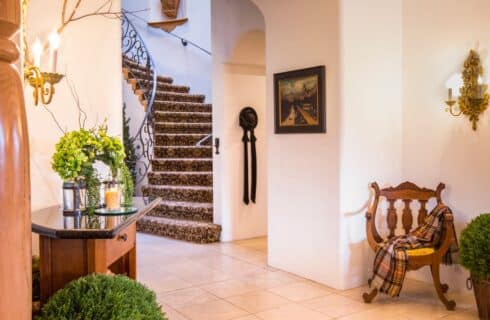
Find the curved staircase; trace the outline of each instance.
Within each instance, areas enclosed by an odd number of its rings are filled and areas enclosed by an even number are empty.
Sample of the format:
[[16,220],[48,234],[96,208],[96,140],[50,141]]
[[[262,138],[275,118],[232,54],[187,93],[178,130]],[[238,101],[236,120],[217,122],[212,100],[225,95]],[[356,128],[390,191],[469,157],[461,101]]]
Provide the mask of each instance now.
[[[159,197],[163,199],[160,205],[137,223],[137,231],[200,243],[207,243],[219,241],[222,227],[213,223],[213,191],[212,152],[211,139],[207,139],[199,145],[202,140],[212,133],[212,120],[211,105],[204,103],[205,95],[189,94],[190,87],[174,85],[171,78],[158,76],[154,102],[152,108],[154,123],[153,138],[154,144],[150,170],[148,174],[148,184],[142,188],[143,195],[147,197]],[[148,106],[144,89],[140,88],[140,84],[153,81],[145,80],[148,70],[129,59],[123,58],[123,74],[125,79],[129,83],[145,110]]]

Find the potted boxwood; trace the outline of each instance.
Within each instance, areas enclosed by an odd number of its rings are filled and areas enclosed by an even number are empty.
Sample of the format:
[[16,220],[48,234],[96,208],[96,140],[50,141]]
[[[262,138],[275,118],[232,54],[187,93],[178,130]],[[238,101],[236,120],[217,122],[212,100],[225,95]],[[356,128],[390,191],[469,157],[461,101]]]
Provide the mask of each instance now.
[[468,280],[472,285],[477,303],[479,315],[480,319],[490,319],[490,213],[480,215],[476,218],[462,231],[460,243],[462,265],[470,271],[471,276]]
[[39,320],[62,319],[69,319],[126,320],[142,319],[151,320],[167,320],[156,300],[155,293],[139,283],[124,276],[116,275],[98,275],[94,274],[79,278],[56,292],[43,307],[40,316],[35,319]]

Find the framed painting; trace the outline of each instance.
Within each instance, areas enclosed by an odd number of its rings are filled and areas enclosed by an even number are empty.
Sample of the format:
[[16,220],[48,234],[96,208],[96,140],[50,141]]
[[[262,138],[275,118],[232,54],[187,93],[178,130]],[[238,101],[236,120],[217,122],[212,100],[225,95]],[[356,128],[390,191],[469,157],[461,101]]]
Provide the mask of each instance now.
[[325,88],[325,66],[318,66],[310,68],[279,73],[274,74],[274,87],[275,129],[275,134],[292,133],[326,133],[326,127]]

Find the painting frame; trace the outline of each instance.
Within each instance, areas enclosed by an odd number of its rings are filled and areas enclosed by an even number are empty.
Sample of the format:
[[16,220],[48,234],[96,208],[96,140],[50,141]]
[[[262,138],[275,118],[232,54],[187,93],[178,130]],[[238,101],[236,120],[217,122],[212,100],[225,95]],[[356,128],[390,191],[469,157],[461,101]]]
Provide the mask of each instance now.
[[[313,67],[277,73],[274,74],[274,116],[275,134],[325,133],[326,133],[326,104],[325,93],[326,89],[325,82],[325,66],[322,65]],[[311,90],[317,90],[314,99],[307,91],[307,85],[311,87]],[[307,98],[310,103],[304,103]],[[296,87],[303,86],[303,89]],[[287,101],[284,95],[288,96]],[[288,94],[284,93],[288,90]]]

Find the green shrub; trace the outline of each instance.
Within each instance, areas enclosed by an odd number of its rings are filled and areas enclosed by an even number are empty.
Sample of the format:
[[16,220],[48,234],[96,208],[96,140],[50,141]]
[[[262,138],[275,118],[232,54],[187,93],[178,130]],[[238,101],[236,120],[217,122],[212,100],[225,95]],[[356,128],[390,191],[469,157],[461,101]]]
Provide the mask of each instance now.
[[161,307],[157,304],[155,294],[144,286],[124,276],[96,275],[95,274],[80,278],[72,282],[62,289],[56,292],[44,306],[38,320],[87,320],[91,319],[96,320],[166,320],[165,314],[161,311]]
[[470,224],[462,231],[460,243],[461,257],[462,265],[466,267],[473,275],[478,277],[481,279],[490,279],[490,213],[483,214],[472,220]]

